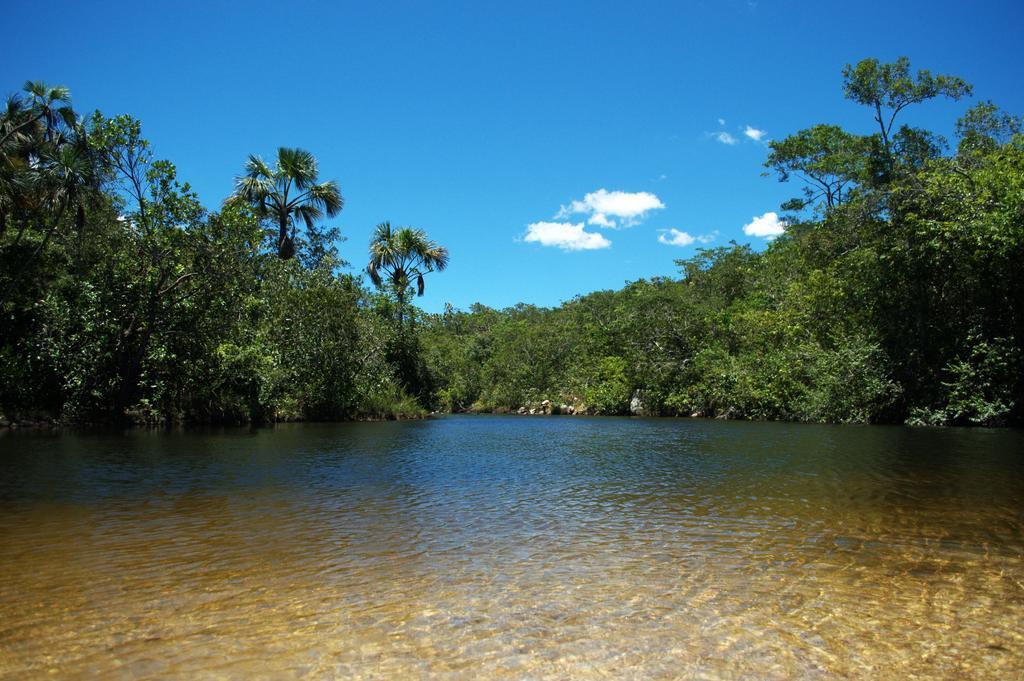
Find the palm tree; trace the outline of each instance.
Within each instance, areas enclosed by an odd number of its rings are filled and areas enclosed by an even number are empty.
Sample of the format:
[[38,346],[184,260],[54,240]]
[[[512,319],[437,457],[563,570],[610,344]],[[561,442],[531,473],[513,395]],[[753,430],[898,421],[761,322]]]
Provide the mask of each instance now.
[[367,267],[367,272],[375,286],[379,289],[388,291],[394,295],[398,303],[399,322],[404,318],[404,306],[415,281],[417,296],[424,294],[424,275],[434,271],[444,271],[450,258],[447,249],[429,240],[424,230],[407,227],[393,229],[388,221],[377,226],[369,247],[370,261]]
[[41,81],[27,81],[22,89],[31,97],[33,110],[37,113],[38,120],[44,129],[43,136],[45,141],[52,142],[55,133],[59,132],[62,126],[69,128],[73,128],[77,122],[77,118],[70,104],[70,90],[63,86],[50,87]]
[[70,92],[64,86],[50,87],[39,81],[26,81],[21,94],[12,95],[7,101],[5,109],[0,114],[0,236],[6,231],[8,217],[19,203],[24,204],[30,197],[41,194],[40,187],[42,175],[40,157],[47,149],[52,150],[64,144],[69,130],[75,132],[78,122],[70,104]]
[[42,156],[45,165],[47,182],[49,186],[49,201],[60,218],[66,212],[74,211],[74,226],[79,251],[76,257],[80,257],[82,244],[86,228],[86,207],[89,200],[100,190],[101,178],[95,151],[89,144],[87,132],[83,123],[77,121],[69,135],[61,138],[61,144],[46,150]]
[[311,230],[315,221],[325,216],[334,217],[343,209],[344,200],[335,181],[318,182],[318,165],[313,155],[306,150],[280,147],[278,151],[276,163],[272,169],[261,157],[250,155],[245,167],[245,175],[236,178],[236,189],[229,201],[241,201],[251,206],[259,218],[272,220],[278,228],[277,248],[280,259],[288,259],[294,256],[296,225],[300,219]]
[[27,100],[17,95],[8,99],[6,110],[3,115],[4,122],[0,129],[0,148],[19,137],[25,138],[35,136],[44,141],[51,141],[55,132],[60,130],[62,124],[66,127],[73,127],[76,122],[76,116],[70,104],[70,91],[62,86],[50,87],[40,81],[27,81],[23,87],[23,92],[28,96]]
[[40,242],[21,259],[0,295],[0,306],[5,305],[25,274],[63,226],[65,215],[73,212],[79,252],[86,227],[86,204],[101,186],[96,155],[89,143],[88,132],[83,122],[77,119],[69,105],[55,108],[55,104],[70,102],[66,88],[49,88],[40,83],[29,82],[24,90],[32,96],[30,106],[13,98],[0,118],[0,238],[6,231],[8,214],[15,210],[21,213],[18,234],[4,246],[17,249],[30,226],[42,236]]

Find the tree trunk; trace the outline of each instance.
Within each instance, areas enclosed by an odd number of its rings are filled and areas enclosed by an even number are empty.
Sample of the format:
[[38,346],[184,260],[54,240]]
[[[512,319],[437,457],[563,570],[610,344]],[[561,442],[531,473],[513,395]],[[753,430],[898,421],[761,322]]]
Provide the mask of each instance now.
[[404,327],[405,315],[405,293],[401,291],[396,291],[397,311],[397,319],[400,331]]
[[288,233],[288,227],[289,221],[287,215],[279,217],[279,228],[278,251],[279,258],[283,260],[291,259],[295,253],[295,248],[294,241]]

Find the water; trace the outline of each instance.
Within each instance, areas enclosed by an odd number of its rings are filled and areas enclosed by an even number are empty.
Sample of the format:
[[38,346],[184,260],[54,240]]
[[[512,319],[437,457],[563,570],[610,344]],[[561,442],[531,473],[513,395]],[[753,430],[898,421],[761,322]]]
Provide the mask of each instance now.
[[509,678],[1021,678],[1024,674],[1024,434],[1015,432],[561,417],[452,417],[422,422],[279,426],[273,429],[113,435],[13,433],[0,437],[0,677],[6,678]]

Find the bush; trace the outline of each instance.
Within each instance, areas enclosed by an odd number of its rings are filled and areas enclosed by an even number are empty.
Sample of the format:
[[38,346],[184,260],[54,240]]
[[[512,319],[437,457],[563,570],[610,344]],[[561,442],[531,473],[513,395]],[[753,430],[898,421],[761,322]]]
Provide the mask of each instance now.
[[1013,338],[997,338],[987,342],[979,334],[971,334],[966,343],[968,349],[962,356],[948,363],[943,372],[949,380],[943,381],[943,403],[936,406],[914,408],[906,422],[911,425],[980,425],[989,426],[1006,425],[1017,406],[1015,393],[1022,370],[1020,353]]

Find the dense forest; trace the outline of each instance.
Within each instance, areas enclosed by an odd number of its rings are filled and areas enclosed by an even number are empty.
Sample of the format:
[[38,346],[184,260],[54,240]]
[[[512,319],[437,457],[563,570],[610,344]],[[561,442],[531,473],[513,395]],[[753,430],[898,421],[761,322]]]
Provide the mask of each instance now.
[[887,422],[941,425],[1020,425],[1024,400],[1024,140],[1021,121],[984,100],[965,110],[952,141],[906,123],[908,109],[934,98],[964,99],[973,88],[961,79],[867,59],[842,71],[843,94],[863,107],[866,135],[824,123],[769,143],[765,172],[793,185],[799,196],[783,205],[787,230],[761,253],[736,242],[677,261],[679,277],[636,281],[617,291],[592,292],[551,310],[529,306],[423,314],[411,302],[448,262],[448,252],[419,230],[379,224],[367,255],[345,252],[367,276],[354,275],[337,250],[338,233],[320,224],[344,208],[337,185],[320,179],[315,157],[302,150],[281,148],[271,164],[255,156],[242,163],[234,194],[214,211],[203,207],[169,161],[157,158],[133,117],[75,114],[67,89],[31,82],[8,100],[0,122],[0,416],[7,419],[55,419],[63,422],[224,423],[415,416],[428,410],[671,415],[834,422]]

